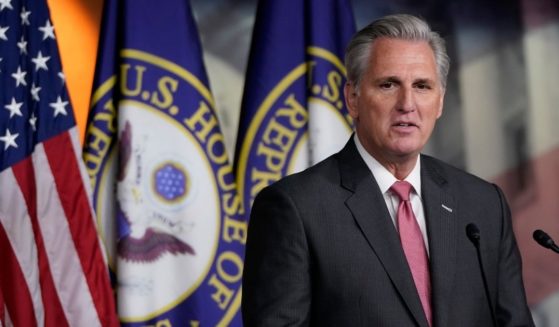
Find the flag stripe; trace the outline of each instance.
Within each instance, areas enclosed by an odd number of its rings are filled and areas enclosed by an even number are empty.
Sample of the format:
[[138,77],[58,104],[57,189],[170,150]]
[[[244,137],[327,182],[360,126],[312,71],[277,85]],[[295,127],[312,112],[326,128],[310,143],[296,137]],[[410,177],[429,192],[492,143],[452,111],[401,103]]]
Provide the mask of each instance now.
[[[28,158],[13,167],[14,176],[21,191],[24,199],[31,222],[37,251],[37,263],[39,270],[39,278],[44,309],[45,310],[44,321],[44,326],[67,326],[68,322],[65,315],[54,284],[51,268],[49,264],[48,255],[44,240],[42,227],[39,218],[43,219],[44,215],[39,211],[42,206],[38,202],[38,198],[36,182],[33,162]],[[44,166],[40,162],[39,167]]]
[[15,325],[11,319],[9,314],[6,309],[5,311],[4,322],[4,326],[15,326]]
[[[35,242],[29,218],[26,209],[19,204],[23,203],[21,192],[16,189],[10,192],[4,192],[0,198],[0,255],[4,266],[0,271],[0,283],[7,309],[5,317],[9,315],[15,326],[32,326],[43,325],[44,318],[40,289],[37,281],[39,272],[37,267]],[[15,185],[16,181],[11,169],[0,173],[0,185]]]
[[[110,284],[108,272],[108,267],[97,264],[101,262],[106,262],[99,235],[97,232],[95,216],[90,202],[91,189],[82,183],[74,183],[76,179],[89,180],[84,166],[77,163],[82,159],[78,155],[81,151],[78,140],[77,127],[73,127],[70,131],[48,141],[44,142],[45,150],[48,154],[49,165],[54,173],[57,183],[58,194],[73,195],[68,201],[62,201],[62,207],[68,219],[69,230],[79,256],[77,259],[81,259],[81,268],[80,275],[84,275],[87,285],[93,303],[89,303],[89,308],[94,303],[96,311],[96,316],[87,322],[90,326],[92,321],[98,321],[102,325],[119,325],[115,308],[114,298],[111,288],[103,287]],[[62,149],[74,149],[72,158],[63,157],[67,153]]]
[[[101,234],[96,231],[98,231],[98,227],[95,213],[92,205],[93,193],[89,183],[87,184],[82,184],[84,190],[86,194],[86,198],[83,200],[87,200],[89,213],[94,229],[96,232],[95,234],[97,238],[103,260],[103,262],[108,262],[106,249]],[[68,131],[72,145],[73,153],[75,156],[76,163],[82,162],[82,146],[79,140],[79,133],[78,128],[79,127],[75,126]],[[77,164],[77,168],[79,171],[81,178],[81,180],[89,182],[90,179],[84,164]],[[112,291],[108,294],[113,299]],[[116,319],[114,323],[118,323]],[[93,295],[94,300],[96,295]],[[110,276],[108,280],[110,282]],[[108,267],[106,270],[108,271]],[[112,307],[108,307],[109,309]]]
[[[70,325],[86,325],[91,326],[100,325],[100,316],[108,310],[102,308],[108,303],[102,301],[93,301],[99,294],[96,284],[104,278],[108,284],[108,276],[105,267],[94,264],[103,260],[96,242],[97,236],[86,195],[82,183],[74,183],[81,178],[74,155],[66,150],[72,147],[69,133],[62,133],[38,146],[33,155],[36,171],[39,197],[38,202],[43,211],[40,216],[46,218],[42,223],[44,235],[49,252],[59,254],[51,257],[54,278],[69,321]],[[100,295],[111,297],[110,291],[106,288],[108,294]]]
[[5,266],[0,271],[0,285],[6,301],[5,310],[3,321],[6,322],[6,326],[11,325],[7,323],[11,320],[14,326],[38,326],[35,314],[38,312],[34,307],[25,278],[14,254],[4,227],[0,224],[0,255]]
[[[68,234],[68,228],[65,215],[61,207],[59,195],[55,188],[56,184],[46,158],[43,145],[39,144],[32,155],[35,172],[35,180],[37,184],[37,214],[40,219],[40,228],[51,270],[55,290],[65,314],[66,324],[75,325],[80,322],[78,317],[85,314],[88,319],[95,319],[89,314],[90,303],[82,303],[82,298],[87,295],[87,290],[75,281],[83,278],[73,243]],[[47,308],[45,303],[45,309],[48,314],[52,308]],[[81,318],[82,323],[87,320]],[[81,307],[82,312],[77,309]]]
[[[90,179],[84,165],[78,164],[77,163],[82,161],[82,146],[79,140],[79,132],[77,126],[75,126],[68,130],[69,139],[73,150],[72,153],[74,154],[75,166],[80,176],[81,180],[85,181],[89,181]],[[82,185],[82,189],[85,194],[85,199],[89,205],[88,208],[89,213],[94,225],[96,226],[96,222],[93,207],[91,206],[92,202],[92,191],[90,186],[89,188],[87,183],[87,186]]]

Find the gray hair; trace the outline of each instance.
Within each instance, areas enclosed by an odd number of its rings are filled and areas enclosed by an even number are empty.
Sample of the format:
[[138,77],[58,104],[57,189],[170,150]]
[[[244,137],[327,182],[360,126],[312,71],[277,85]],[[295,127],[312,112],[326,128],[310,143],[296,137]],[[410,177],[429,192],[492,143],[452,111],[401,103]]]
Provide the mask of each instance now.
[[384,17],[374,21],[370,24],[355,34],[350,41],[345,52],[345,64],[347,71],[347,78],[357,89],[363,74],[367,68],[368,58],[375,40],[382,37],[414,41],[427,41],[434,53],[438,75],[443,89],[446,89],[446,82],[450,64],[450,60],[446,52],[445,42],[439,34],[431,30],[427,22],[415,16],[404,14],[399,14]]

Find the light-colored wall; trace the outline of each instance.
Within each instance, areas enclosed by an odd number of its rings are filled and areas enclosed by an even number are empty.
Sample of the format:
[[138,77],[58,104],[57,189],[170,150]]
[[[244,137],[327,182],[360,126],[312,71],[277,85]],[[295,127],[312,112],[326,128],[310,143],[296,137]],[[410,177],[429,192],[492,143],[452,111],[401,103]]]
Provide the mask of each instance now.
[[559,22],[555,21],[530,31],[524,35],[524,50],[526,59],[529,101],[529,114],[528,118],[530,129],[530,141],[532,151],[531,156],[538,156],[559,146],[559,26]]

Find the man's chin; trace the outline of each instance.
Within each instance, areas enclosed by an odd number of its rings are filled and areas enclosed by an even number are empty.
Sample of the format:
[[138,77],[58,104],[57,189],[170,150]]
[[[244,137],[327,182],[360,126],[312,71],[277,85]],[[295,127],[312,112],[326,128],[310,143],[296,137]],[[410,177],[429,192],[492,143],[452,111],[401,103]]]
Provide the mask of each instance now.
[[416,144],[400,144],[400,145],[393,147],[390,151],[392,154],[400,158],[415,158],[421,152],[422,148]]

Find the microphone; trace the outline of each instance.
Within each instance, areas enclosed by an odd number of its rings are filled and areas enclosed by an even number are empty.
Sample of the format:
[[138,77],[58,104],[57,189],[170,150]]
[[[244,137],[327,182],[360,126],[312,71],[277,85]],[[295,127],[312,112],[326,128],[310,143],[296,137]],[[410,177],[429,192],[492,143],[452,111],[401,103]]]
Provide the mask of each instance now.
[[471,223],[469,223],[466,227],[466,233],[470,241],[474,244],[476,248],[479,248],[480,240],[480,233],[479,229],[475,224]]
[[476,252],[481,274],[484,288],[484,290],[489,307],[493,324],[493,326],[498,327],[497,323],[495,313],[491,299],[488,285],[487,280],[485,273],[481,256],[480,247],[481,235],[478,227],[473,223],[469,223],[466,227],[466,234],[468,238],[476,248]]
[[539,244],[544,247],[550,249],[555,252],[559,254],[559,246],[557,246],[553,240],[547,233],[542,230],[539,230],[539,229],[534,231],[533,236],[534,240]]

